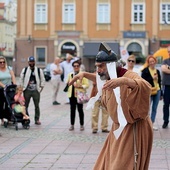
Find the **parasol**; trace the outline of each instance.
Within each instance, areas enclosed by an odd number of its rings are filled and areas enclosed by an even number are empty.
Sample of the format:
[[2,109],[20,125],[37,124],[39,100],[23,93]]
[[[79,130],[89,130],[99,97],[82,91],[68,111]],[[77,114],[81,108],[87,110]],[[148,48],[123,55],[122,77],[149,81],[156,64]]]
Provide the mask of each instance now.
[[160,48],[160,49],[156,51],[153,55],[153,56],[157,58],[157,57],[161,57],[163,61],[164,60],[168,58],[169,58],[169,54],[167,48]]

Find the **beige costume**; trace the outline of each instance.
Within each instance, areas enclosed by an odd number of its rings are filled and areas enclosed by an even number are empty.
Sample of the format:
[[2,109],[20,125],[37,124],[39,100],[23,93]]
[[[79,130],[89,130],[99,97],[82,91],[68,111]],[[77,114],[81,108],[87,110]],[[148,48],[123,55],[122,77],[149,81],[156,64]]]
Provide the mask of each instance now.
[[[127,124],[117,140],[112,132],[119,127],[117,111],[117,105],[115,97],[113,92],[109,91],[102,91],[102,104],[107,110],[110,115],[111,119],[113,120],[113,124],[110,132],[101,151],[97,161],[94,166],[94,170],[133,170],[135,166],[134,163],[136,158],[137,162],[136,167],[137,170],[147,170],[149,165],[150,155],[152,147],[153,135],[152,124],[150,119],[148,115],[149,108],[150,92],[150,88],[148,83],[143,79],[135,73],[128,70],[122,77],[126,77],[136,80],[137,86],[133,89],[129,88],[125,85],[120,87],[120,94],[123,112],[125,117],[127,121]],[[135,153],[139,154],[135,157]]]

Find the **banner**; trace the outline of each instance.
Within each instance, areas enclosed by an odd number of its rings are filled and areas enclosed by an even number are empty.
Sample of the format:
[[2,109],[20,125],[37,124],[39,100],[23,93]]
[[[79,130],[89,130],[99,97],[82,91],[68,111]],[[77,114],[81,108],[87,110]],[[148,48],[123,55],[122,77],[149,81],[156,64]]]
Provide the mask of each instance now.
[[120,47],[120,53],[121,59],[127,63],[127,58],[128,60],[129,55],[128,51],[125,49],[123,48],[125,47]]

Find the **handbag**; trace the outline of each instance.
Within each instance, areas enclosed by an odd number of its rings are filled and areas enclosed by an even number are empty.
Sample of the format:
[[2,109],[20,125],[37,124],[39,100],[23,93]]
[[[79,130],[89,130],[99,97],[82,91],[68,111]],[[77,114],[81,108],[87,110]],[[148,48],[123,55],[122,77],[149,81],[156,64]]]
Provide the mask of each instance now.
[[90,100],[89,99],[88,95],[86,91],[84,92],[81,91],[77,91],[77,103],[82,104],[86,103]]
[[[68,82],[63,90],[64,92],[68,92],[69,84],[68,86]],[[71,74],[71,78],[73,78],[73,74]]]
[[152,87],[151,90],[151,95],[156,95],[158,90],[157,91],[157,87]]
[[69,87],[69,85],[67,83],[65,87],[63,90],[65,92],[67,92]]

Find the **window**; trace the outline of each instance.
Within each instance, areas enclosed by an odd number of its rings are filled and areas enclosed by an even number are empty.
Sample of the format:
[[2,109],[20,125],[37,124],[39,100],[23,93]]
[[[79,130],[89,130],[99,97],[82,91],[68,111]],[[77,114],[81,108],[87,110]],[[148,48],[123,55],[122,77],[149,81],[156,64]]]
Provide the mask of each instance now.
[[75,4],[70,3],[68,4],[64,4],[63,9],[63,23],[75,23]]
[[160,22],[164,24],[170,24],[170,4],[161,4],[160,7],[161,8],[160,11],[160,16],[161,14],[160,18]]
[[35,7],[35,23],[47,23],[47,4],[36,4]]
[[132,23],[140,23],[138,24],[142,23],[145,23],[145,4],[140,3],[136,3],[134,4],[133,2],[132,7]]
[[107,2],[106,4],[104,3],[99,3],[97,6],[97,23],[110,23],[110,6]]
[[36,60],[37,58],[36,62],[39,64],[45,64],[46,48],[44,47],[37,47],[36,50]]

